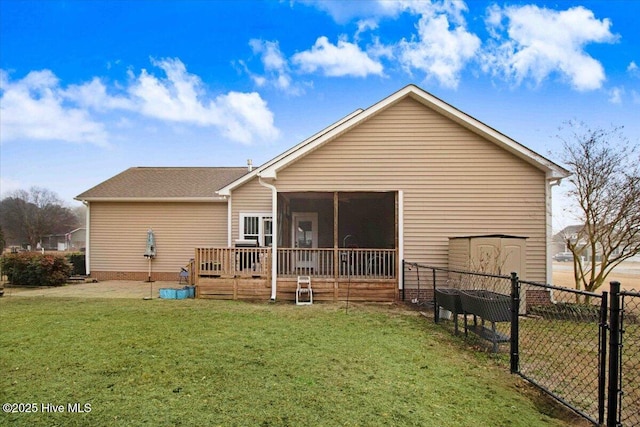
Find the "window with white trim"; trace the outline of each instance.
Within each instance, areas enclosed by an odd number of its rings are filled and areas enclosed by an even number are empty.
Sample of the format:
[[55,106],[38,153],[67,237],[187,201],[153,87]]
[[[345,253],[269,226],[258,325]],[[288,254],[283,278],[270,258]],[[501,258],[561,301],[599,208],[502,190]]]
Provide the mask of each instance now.
[[273,236],[273,225],[271,213],[240,213],[240,239],[255,240],[259,242],[259,246],[268,247],[272,246]]

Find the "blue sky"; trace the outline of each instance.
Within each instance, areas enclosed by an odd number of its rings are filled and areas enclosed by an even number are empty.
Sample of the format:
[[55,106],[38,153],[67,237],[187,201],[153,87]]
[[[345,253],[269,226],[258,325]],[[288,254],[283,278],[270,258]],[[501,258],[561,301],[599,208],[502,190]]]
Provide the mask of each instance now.
[[569,120],[581,120],[592,126],[625,126],[624,133],[633,143],[640,140],[640,32],[637,28],[640,1],[386,1],[382,2],[298,1],[0,1],[0,194],[37,185],[52,190],[73,207],[76,195],[131,166],[243,166],[250,157],[257,166],[356,109],[365,108],[412,82],[536,151],[559,162],[558,128]]

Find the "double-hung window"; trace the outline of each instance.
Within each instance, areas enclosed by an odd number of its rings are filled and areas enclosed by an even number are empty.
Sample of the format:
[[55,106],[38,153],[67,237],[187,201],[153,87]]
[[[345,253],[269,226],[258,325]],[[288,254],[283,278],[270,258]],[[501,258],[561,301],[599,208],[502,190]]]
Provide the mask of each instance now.
[[258,241],[259,246],[268,247],[272,246],[273,236],[272,217],[271,213],[240,213],[240,239],[253,240]]

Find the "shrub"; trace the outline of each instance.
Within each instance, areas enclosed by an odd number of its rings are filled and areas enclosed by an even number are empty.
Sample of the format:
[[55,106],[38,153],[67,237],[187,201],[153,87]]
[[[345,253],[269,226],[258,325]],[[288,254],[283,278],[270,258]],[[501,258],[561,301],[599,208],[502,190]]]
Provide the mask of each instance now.
[[33,253],[19,253],[17,254],[4,254],[0,260],[0,266],[4,274],[6,274],[10,283],[19,286],[59,286],[65,284],[72,271],[71,264],[62,256]]
[[72,253],[66,255],[67,260],[72,266],[72,275],[86,275],[86,268],[85,253]]

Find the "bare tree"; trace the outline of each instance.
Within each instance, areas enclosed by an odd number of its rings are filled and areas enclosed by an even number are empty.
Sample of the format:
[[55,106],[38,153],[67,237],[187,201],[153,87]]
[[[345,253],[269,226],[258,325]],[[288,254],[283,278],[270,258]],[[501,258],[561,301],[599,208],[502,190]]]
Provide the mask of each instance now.
[[78,223],[76,216],[69,208],[65,207],[56,194],[46,189],[38,187],[32,187],[28,190],[18,190],[12,193],[0,202],[0,223],[6,235],[7,242],[18,243],[26,242],[34,248],[44,235],[65,233],[76,227]]
[[563,160],[573,174],[568,179],[572,187],[567,194],[578,203],[580,225],[572,236],[565,236],[567,247],[573,254],[574,276],[576,288],[593,291],[600,287],[614,268],[625,260],[640,253],[640,158],[636,157],[638,146],[629,143],[622,133],[622,127],[613,127],[609,129],[592,129],[580,122],[569,122],[567,128],[569,136],[559,136],[563,143],[564,152]]

